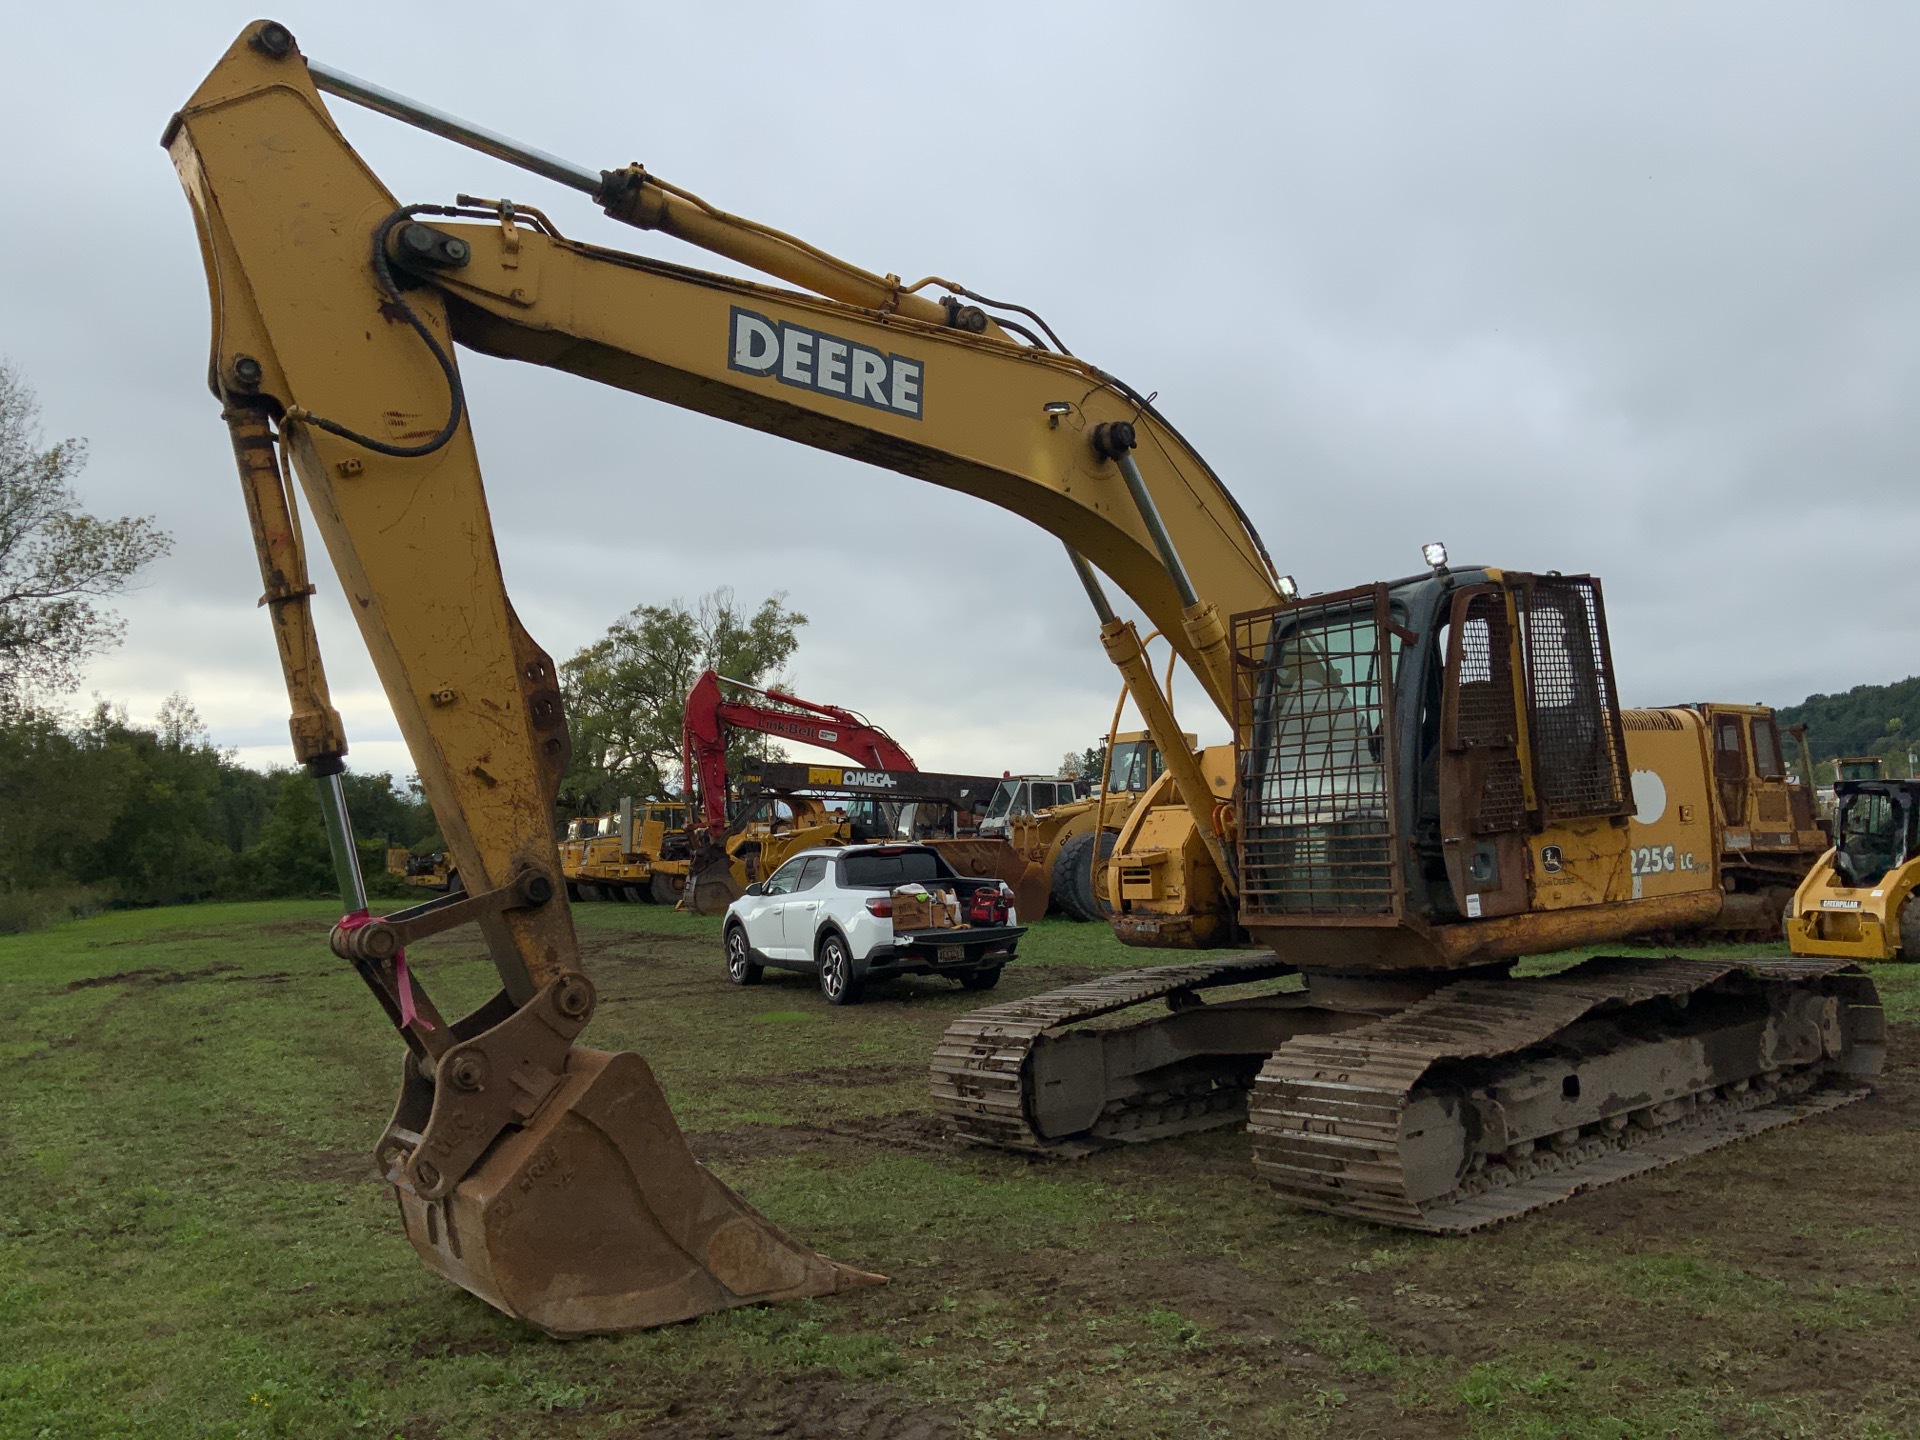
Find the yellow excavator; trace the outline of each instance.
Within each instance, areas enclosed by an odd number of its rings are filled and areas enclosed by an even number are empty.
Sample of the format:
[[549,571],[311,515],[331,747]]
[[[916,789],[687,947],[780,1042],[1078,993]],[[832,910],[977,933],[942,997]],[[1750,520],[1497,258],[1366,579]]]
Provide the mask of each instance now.
[[[1881,1062],[1881,1015],[1871,982],[1846,962],[1600,958],[1547,978],[1513,979],[1513,959],[1716,913],[1725,894],[1714,851],[1631,841],[1644,801],[1613,684],[1599,585],[1592,578],[1431,564],[1413,578],[1299,598],[1220,479],[1141,392],[1071,354],[1039,315],[935,276],[903,284],[714,206],[636,164],[594,171],[514,143],[302,56],[285,26],[247,26],[163,136],[196,216],[213,312],[210,382],[229,428],[289,694],[294,752],[318,783],[347,911],[330,942],[368,984],[407,1046],[399,1103],[375,1151],[423,1261],[502,1309],[562,1336],[664,1323],[730,1305],[829,1293],[878,1280],[793,1243],[693,1160],[644,1061],[575,1044],[595,1005],[557,869],[551,816],[569,745],[553,663],[517,621],[503,586],[455,347],[551,367],[973,494],[1061,537],[1191,825],[1191,844],[1265,953],[1131,972],[1034,1000],[977,1013],[951,1030],[933,1067],[940,1100],[973,1137],[1045,1153],[1171,1132],[1252,1102],[1258,1171],[1302,1204],[1425,1229],[1467,1229],[1853,1098]],[[319,662],[305,547],[289,471],[343,586],[465,889],[381,918],[368,914],[339,777],[347,744]],[[322,91],[418,125],[588,195],[613,219],[680,237],[783,284],[734,279],[567,239],[542,211],[502,199],[403,204],[334,126]],[[472,1015],[442,1017],[404,963],[407,945],[466,923],[479,927],[503,988]],[[1114,612],[1101,573],[1166,637],[1236,736],[1223,764],[1189,750],[1134,624]],[[1705,774],[1670,776],[1661,808],[1704,804]],[[1306,984],[1225,1000],[1209,991],[1298,973]],[[1138,1023],[1076,1026],[1098,1007],[1153,1009]]]
[[[1813,785],[1787,775],[1775,713],[1766,706],[1708,702],[1653,710],[1622,711],[1636,798],[1664,795],[1668,775],[1690,788],[1689,799],[1669,806],[1637,806],[1628,824],[1629,851],[1665,854],[1667,844],[1677,845],[1676,862],[1704,872],[1703,852],[1715,853],[1723,900],[1693,919],[1654,918],[1642,935],[1670,942],[1683,939],[1761,941],[1781,938],[1783,910],[1810,865],[1827,850],[1831,839],[1817,813]],[[1191,811],[1176,789],[1166,782],[1153,788],[1119,833],[1106,878],[1117,895],[1109,921],[1130,944],[1185,949],[1246,944],[1249,935],[1237,922],[1234,894],[1198,842]],[[1216,825],[1231,821],[1235,782],[1233,746],[1222,746],[1201,757],[1217,804]],[[1813,774],[1803,727],[1795,727],[1802,775]]]

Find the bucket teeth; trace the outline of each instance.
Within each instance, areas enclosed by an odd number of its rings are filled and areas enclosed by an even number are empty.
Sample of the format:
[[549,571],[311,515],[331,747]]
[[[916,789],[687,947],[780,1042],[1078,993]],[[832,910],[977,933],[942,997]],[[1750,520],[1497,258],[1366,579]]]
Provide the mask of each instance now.
[[561,1086],[525,1127],[507,1132],[443,1202],[424,1201],[405,1189],[398,1191],[408,1237],[428,1266],[504,1312],[560,1338],[654,1327],[737,1306],[819,1296],[884,1282],[885,1277],[854,1269],[798,1245],[694,1159],[647,1064],[637,1054],[578,1049],[571,1053]]

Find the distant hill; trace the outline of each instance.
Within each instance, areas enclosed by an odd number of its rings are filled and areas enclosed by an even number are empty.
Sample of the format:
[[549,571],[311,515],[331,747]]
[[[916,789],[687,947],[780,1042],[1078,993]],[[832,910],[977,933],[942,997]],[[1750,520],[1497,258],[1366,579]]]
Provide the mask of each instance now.
[[1920,676],[1884,685],[1859,685],[1840,695],[1815,694],[1799,705],[1781,708],[1776,713],[1781,727],[1801,723],[1809,725],[1809,736],[1816,761],[1843,755],[1887,754],[1920,747]]

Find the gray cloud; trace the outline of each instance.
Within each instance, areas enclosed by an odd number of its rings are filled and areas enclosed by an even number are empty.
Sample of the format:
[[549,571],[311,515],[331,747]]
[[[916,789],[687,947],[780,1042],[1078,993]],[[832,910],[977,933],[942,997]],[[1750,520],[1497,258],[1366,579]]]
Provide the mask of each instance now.
[[[1242,497],[1281,565],[1314,590],[1412,571],[1421,541],[1443,537],[1460,559],[1603,574],[1627,699],[1795,699],[1910,670],[1920,580],[1904,560],[1914,522],[1920,334],[1911,56],[1920,21],[1905,8],[1643,7],[972,6],[962,28],[945,11],[778,7],[466,7],[458,27],[394,27],[390,7],[339,4],[282,14],[311,54],[594,167],[641,159],[667,177],[878,270],[944,274],[1039,307],[1079,353],[1150,391]],[[476,428],[515,604],[542,644],[565,656],[630,606],[729,584],[748,597],[783,588],[812,619],[795,668],[803,692],[868,710],[930,766],[1045,768],[1104,729],[1116,686],[1055,540],[976,501],[575,380],[468,356]],[[283,700],[223,431],[205,390],[206,300],[188,211],[156,141],[163,124],[251,13],[192,2],[158,11],[76,4],[9,22],[10,84],[0,98],[16,205],[1,239],[0,347],[39,387],[50,433],[90,436],[89,504],[158,513],[180,544],[128,609],[129,645],[94,668],[91,684],[143,714],[178,687],[251,759],[284,754]],[[540,181],[341,105],[342,126],[403,198],[505,193],[546,207],[570,234],[718,269],[713,259],[620,226]],[[408,768],[344,606],[324,598],[322,639],[359,759]],[[928,635],[968,637],[945,661],[973,682],[965,707],[913,668],[875,663]],[[1226,728],[1188,699],[1188,722],[1215,740]]]

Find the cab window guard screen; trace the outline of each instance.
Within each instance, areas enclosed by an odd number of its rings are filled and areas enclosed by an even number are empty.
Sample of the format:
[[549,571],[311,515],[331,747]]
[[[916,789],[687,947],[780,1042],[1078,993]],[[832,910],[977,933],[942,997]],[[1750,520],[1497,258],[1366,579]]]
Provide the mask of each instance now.
[[1518,576],[1515,597],[1522,635],[1535,788],[1544,821],[1614,816],[1631,812],[1624,744],[1598,581],[1588,576]]
[[1234,618],[1240,760],[1238,808],[1242,916],[1247,919],[1340,916],[1362,921],[1391,921],[1400,908],[1391,781],[1396,748],[1392,688],[1394,658],[1399,644],[1385,586],[1374,586]]

